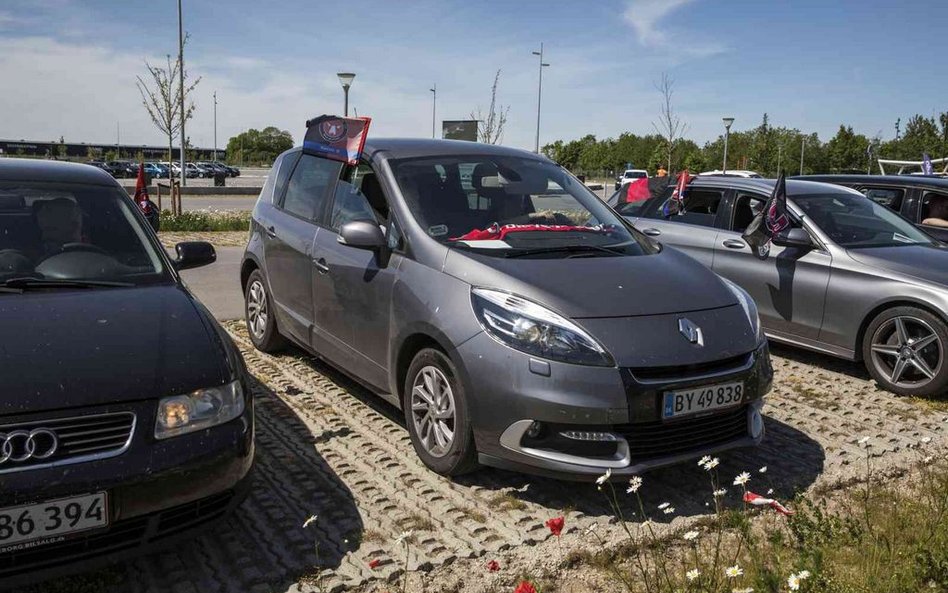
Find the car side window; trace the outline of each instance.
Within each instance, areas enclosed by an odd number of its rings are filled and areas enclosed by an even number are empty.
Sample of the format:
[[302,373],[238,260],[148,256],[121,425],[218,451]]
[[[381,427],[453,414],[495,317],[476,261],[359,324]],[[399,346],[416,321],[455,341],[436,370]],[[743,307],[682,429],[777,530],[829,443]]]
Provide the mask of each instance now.
[[327,198],[339,176],[342,163],[309,155],[303,154],[290,176],[281,205],[282,210],[299,217],[321,223]]
[[750,224],[754,219],[764,208],[768,198],[763,195],[740,192],[734,202],[730,231],[741,232],[745,231]]
[[904,190],[895,188],[879,187],[863,187],[860,191],[869,199],[896,212],[900,211],[904,194]]
[[675,214],[668,217],[664,216],[664,204],[671,196],[670,190],[662,199],[662,205],[652,211],[647,217],[671,222],[689,224],[708,227],[714,227],[718,209],[724,194],[723,190],[696,188],[690,188],[685,191],[684,202],[684,210],[682,214]]
[[931,226],[948,227],[948,194],[929,191],[924,194],[921,204],[921,213],[920,220],[922,224]]
[[336,185],[330,219],[330,226],[333,230],[338,232],[342,225],[352,221],[363,220],[379,223],[378,219],[367,199],[356,186],[349,182],[341,181]]

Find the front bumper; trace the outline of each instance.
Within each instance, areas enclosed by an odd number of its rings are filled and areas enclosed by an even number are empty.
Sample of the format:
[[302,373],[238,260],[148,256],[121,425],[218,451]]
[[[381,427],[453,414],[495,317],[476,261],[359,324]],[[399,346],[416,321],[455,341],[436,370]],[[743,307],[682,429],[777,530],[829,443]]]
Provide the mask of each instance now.
[[241,502],[249,488],[254,452],[253,405],[249,402],[243,415],[225,424],[194,433],[161,440],[153,439],[155,401],[84,408],[82,414],[130,411],[136,413],[137,425],[127,449],[117,456],[75,464],[33,469],[0,475],[0,508],[105,491],[108,496],[109,527],[80,533],[36,546],[26,545],[0,546],[0,589],[86,570],[152,551],[191,533],[224,516]]
[[[773,373],[766,341],[752,352],[710,364],[642,369],[588,367],[532,359],[527,355],[499,345],[483,333],[462,345],[458,352],[473,422],[480,463],[512,470],[574,480],[594,479],[609,469],[615,475],[630,475],[733,448],[756,445],[763,439],[762,397],[771,390]],[[680,419],[664,421],[661,414],[662,394],[667,391],[741,380],[745,395],[738,406]],[[505,360],[498,362],[496,350],[501,347]],[[496,373],[498,363],[508,372]],[[563,437],[564,431],[576,438]]]

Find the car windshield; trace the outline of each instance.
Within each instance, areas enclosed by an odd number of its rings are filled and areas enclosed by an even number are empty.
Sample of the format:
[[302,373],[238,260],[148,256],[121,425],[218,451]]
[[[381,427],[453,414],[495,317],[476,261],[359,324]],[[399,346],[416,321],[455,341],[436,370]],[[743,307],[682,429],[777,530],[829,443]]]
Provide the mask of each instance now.
[[793,201],[803,213],[825,233],[834,242],[844,248],[882,247],[903,245],[930,244],[933,240],[901,216],[861,195],[843,193],[792,196]]
[[625,178],[641,178],[646,177],[646,174],[642,172],[628,171],[625,174]]
[[589,191],[574,177],[557,165],[536,159],[495,155],[443,156],[394,160],[392,167],[402,193],[414,217],[432,238],[447,245],[502,257],[573,257],[639,255],[656,252],[657,246],[626,223]]
[[134,211],[135,205],[120,189],[106,186],[36,182],[0,181],[0,287],[14,279],[70,281],[87,281],[91,284],[100,283],[144,284],[169,280],[168,272]]

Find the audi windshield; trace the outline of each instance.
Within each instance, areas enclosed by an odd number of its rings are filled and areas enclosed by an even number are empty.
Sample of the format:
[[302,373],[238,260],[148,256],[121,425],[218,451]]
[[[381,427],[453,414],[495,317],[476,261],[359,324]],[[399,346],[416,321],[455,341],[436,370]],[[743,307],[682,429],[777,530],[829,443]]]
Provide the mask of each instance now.
[[591,257],[630,256],[654,253],[659,247],[636,231],[591,193],[575,178],[558,166],[541,160],[497,155],[445,156],[395,160],[392,165],[399,187],[414,217],[430,236],[448,246],[501,257]]
[[134,212],[135,205],[117,188],[95,185],[0,181],[0,288],[7,292],[37,287],[101,287],[135,285],[169,280],[169,275],[155,245]]

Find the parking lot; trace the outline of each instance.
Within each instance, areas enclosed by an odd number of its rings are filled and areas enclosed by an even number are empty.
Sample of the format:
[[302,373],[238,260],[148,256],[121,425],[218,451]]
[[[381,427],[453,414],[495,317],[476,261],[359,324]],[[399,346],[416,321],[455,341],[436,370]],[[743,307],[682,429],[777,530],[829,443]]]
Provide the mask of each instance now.
[[[518,570],[535,571],[552,563],[561,553],[543,523],[547,518],[565,513],[567,526],[562,544],[568,549],[586,542],[583,534],[595,524],[606,540],[622,537],[604,496],[592,484],[560,482],[487,468],[452,482],[428,471],[415,456],[399,413],[324,364],[296,350],[270,357],[253,349],[240,320],[226,323],[256,379],[257,457],[254,489],[238,514],[217,530],[165,554],[143,558],[117,568],[47,584],[43,590],[93,590],[130,592],[303,591],[351,589],[373,591],[397,575],[405,561],[394,541],[402,531],[415,530],[410,566],[428,575],[414,590],[456,590],[488,591]],[[864,453],[856,440],[871,436],[874,471],[889,472],[904,468],[918,453],[913,449],[927,437],[943,443],[948,424],[948,414],[925,402],[901,398],[877,389],[859,366],[779,346],[774,350],[775,388],[765,408],[767,436],[762,447],[725,454],[720,470],[723,481],[743,470],[755,472],[753,486],[786,499],[803,490],[828,491],[865,471]],[[707,513],[708,475],[691,463],[647,474],[643,491],[647,507],[669,501],[677,510],[665,528],[680,529]],[[497,558],[505,568],[503,574],[484,576],[482,563]],[[316,524],[304,530],[301,523],[312,514],[319,515]],[[728,495],[729,504],[739,504],[737,495]],[[755,473],[766,465],[767,474]]]

